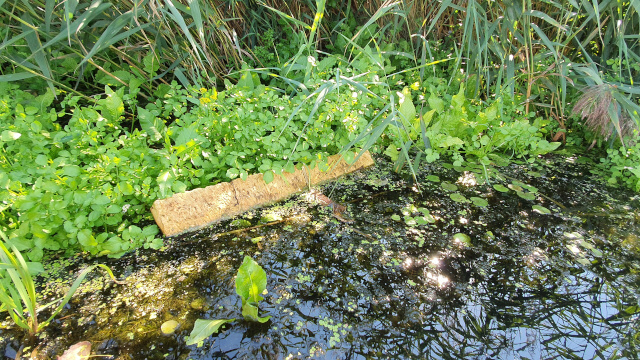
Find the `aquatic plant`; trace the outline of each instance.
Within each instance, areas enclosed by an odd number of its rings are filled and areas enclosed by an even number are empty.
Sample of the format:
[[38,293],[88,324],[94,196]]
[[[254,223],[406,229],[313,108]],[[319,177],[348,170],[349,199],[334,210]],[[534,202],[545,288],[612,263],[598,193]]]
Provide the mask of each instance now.
[[[40,263],[26,262],[20,252],[15,246],[11,245],[11,252],[5,244],[8,240],[4,232],[0,231],[0,236],[4,242],[0,240],[0,312],[7,311],[16,324],[20,327],[27,330],[30,337],[32,338],[52,321],[68,302],[90,271],[98,267],[105,269],[109,275],[116,283],[120,283],[106,265],[98,264],[90,266],[81,272],[62,300],[55,300],[43,306],[38,309],[38,296],[33,278],[33,276],[45,270]],[[38,312],[54,304],[60,301],[46,321],[39,322],[37,316]]]
[[[235,282],[236,286],[236,293],[242,298],[242,315],[246,320],[266,323],[272,316],[260,317],[258,314],[258,303],[263,300],[262,294],[266,289],[266,273],[258,263],[248,256],[245,256],[242,264],[238,270]],[[186,340],[187,345],[197,344],[218,331],[223,324],[232,322],[237,319],[215,319],[211,320],[201,319],[197,319],[194,325],[192,332]]]
[[263,323],[269,320],[271,316],[262,318],[258,316],[258,304],[264,298],[260,295],[266,290],[266,273],[263,268],[249,256],[245,256],[242,264],[238,271],[235,283],[237,294],[242,298],[242,315],[247,320],[255,321]]

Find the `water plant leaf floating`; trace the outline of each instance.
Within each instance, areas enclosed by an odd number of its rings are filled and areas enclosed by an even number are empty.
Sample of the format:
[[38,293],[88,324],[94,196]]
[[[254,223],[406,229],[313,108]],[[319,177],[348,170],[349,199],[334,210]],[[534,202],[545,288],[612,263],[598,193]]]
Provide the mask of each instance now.
[[466,246],[471,246],[471,238],[467,235],[462,233],[458,233],[453,236],[454,241],[458,241]]
[[223,324],[235,321],[235,317],[234,319],[217,319],[213,320],[197,319],[195,322],[194,327],[190,335],[186,339],[186,345],[191,345],[196,344],[202,341],[210,336],[214,333],[217,333],[219,329]]
[[463,202],[467,202],[468,201],[466,197],[465,197],[459,193],[454,193],[449,195],[452,200],[459,203]]
[[493,188],[498,191],[504,193],[509,192],[509,189],[506,187],[500,184],[495,184],[494,186],[493,184]]
[[401,219],[401,217],[399,215],[395,214],[391,216],[391,219],[395,221],[400,221]]
[[425,178],[429,181],[434,182],[440,182],[440,178],[438,176],[434,175],[429,175]]
[[509,188],[515,191],[520,192],[524,189],[520,186],[516,184],[509,184],[508,187]]
[[179,327],[179,323],[175,320],[168,320],[161,325],[161,332],[165,335],[169,335],[175,332]]
[[470,197],[470,199],[473,203],[475,205],[481,207],[485,207],[488,205],[488,201],[485,199],[478,197]]
[[581,242],[580,240],[580,245],[584,248],[588,249],[595,257],[602,257],[603,255],[603,253],[592,244],[591,243],[584,240],[582,240]]
[[458,190],[458,187],[454,184],[445,181],[441,183],[441,187],[445,190],[450,191],[454,191]]
[[526,200],[535,200],[535,194],[528,192],[516,191],[517,195],[522,198]]
[[81,360],[89,358],[91,353],[91,342],[87,341],[83,341],[73,345],[62,354],[62,356],[58,357],[58,360]]
[[533,205],[532,207],[533,211],[537,212],[541,214],[551,214],[551,212],[548,208],[538,205]]

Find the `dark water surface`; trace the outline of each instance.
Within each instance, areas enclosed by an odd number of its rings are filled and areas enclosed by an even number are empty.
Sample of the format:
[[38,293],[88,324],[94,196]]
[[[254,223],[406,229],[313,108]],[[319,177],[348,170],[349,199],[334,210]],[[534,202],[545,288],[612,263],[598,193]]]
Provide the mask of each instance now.
[[[419,174],[422,192],[417,192],[410,179],[383,172],[384,164],[321,189],[328,197],[347,206],[344,216],[355,220],[348,224],[334,217],[330,210],[300,196],[288,202],[246,214],[243,218],[254,226],[282,218],[278,224],[224,234],[239,227],[229,221],[211,229],[168,241],[166,250],[159,252],[143,250],[118,260],[104,260],[127,285],[116,285],[97,275],[74,298],[69,307],[41,334],[40,354],[53,357],[80,340],[92,341],[94,354],[111,355],[113,359],[472,359],[635,359],[640,341],[640,223],[639,198],[635,194],[606,187],[572,159],[556,158],[539,165],[512,165],[493,173],[489,184],[482,184],[484,169],[455,169],[430,165]],[[237,319],[197,346],[184,345],[196,318],[242,318],[234,284],[235,274],[245,255],[251,256],[266,270],[268,294],[260,305],[260,316],[273,316],[265,325]],[[44,291],[55,291],[55,284],[67,284],[84,261],[78,258],[73,264],[49,269],[53,275]],[[0,354],[11,355],[21,344],[20,331],[0,329]],[[177,320],[181,327],[173,335],[162,336],[159,325],[168,320]],[[493,185],[509,187],[499,192]]]

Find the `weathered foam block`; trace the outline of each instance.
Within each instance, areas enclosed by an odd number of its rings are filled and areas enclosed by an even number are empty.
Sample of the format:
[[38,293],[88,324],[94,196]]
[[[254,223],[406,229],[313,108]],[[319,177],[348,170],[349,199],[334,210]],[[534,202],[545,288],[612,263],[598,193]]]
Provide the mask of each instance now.
[[307,188],[309,184],[316,185],[374,164],[373,159],[367,151],[354,163],[350,165],[340,159],[340,155],[334,155],[329,158],[330,171],[322,171],[316,167],[312,169],[305,167],[298,169],[293,173],[283,173],[286,180],[279,176],[275,176],[273,181],[267,185],[264,181],[262,174],[251,175],[245,180],[238,179],[174,195],[172,197],[155,201],[151,209],[154,219],[165,236],[173,236],[205,227],[212,224],[232,217],[254,208],[281,201]]

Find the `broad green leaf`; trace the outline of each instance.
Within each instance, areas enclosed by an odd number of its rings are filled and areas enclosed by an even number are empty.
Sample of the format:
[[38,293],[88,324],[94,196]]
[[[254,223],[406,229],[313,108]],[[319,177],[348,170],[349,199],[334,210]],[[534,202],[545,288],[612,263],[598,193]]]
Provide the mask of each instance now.
[[243,303],[247,302],[256,304],[263,299],[261,295],[266,288],[266,272],[262,269],[258,263],[254,261],[251,257],[245,256],[242,264],[238,271],[237,276],[235,281],[237,294],[243,299]]
[[154,52],[150,51],[143,59],[144,69],[147,73],[152,74],[154,74],[159,68],[159,62],[156,57],[156,55]]
[[117,236],[114,236],[101,245],[102,250],[107,252],[109,254],[113,254],[118,253],[122,250],[121,246],[123,242],[121,238]]
[[412,124],[413,119],[414,119],[416,114],[416,110],[411,98],[411,93],[410,88],[406,87],[401,91],[403,92],[398,94],[400,99],[399,101],[400,105],[398,111],[402,118],[410,124]]
[[98,245],[95,238],[92,233],[91,230],[87,229],[83,229],[83,230],[78,231],[77,236],[78,242],[86,249],[97,246]]
[[475,205],[481,207],[485,207],[488,205],[488,201],[485,199],[478,197],[470,197],[470,199],[473,203]]
[[43,251],[43,249],[38,247],[33,247],[32,250],[27,253],[30,260],[35,261],[37,261],[36,262],[41,260],[44,254]]
[[118,94],[110,89],[109,86],[105,86],[105,90],[107,97],[98,101],[102,105],[102,109],[101,113],[104,118],[113,122],[117,122],[120,118],[120,117],[124,112],[124,104],[122,100]]
[[267,184],[271,183],[274,179],[274,175],[273,171],[268,171],[263,174],[263,179],[266,184]]
[[217,333],[220,327],[226,323],[229,323],[235,321],[235,317],[234,319],[217,319],[213,320],[197,319],[195,322],[194,327],[190,335],[186,339],[186,345],[193,345],[203,341],[214,333]]
[[76,177],[80,175],[81,173],[81,169],[79,166],[73,165],[68,165],[70,166],[65,166],[63,170],[63,175],[72,177]]
[[259,77],[258,75],[252,72],[248,71],[243,71],[243,74],[237,84],[238,89],[239,88],[244,88],[250,90],[254,90],[255,86],[260,84]]
[[471,238],[467,235],[462,233],[458,233],[453,236],[453,239],[458,241],[466,246],[471,246]]
[[535,200],[535,194],[529,192],[517,191],[516,190],[517,195],[522,198],[526,200]]
[[456,185],[446,181],[443,181],[440,186],[441,186],[441,188],[447,191],[454,191],[458,190],[458,187]]
[[111,201],[107,196],[103,195],[99,195],[94,199],[93,203],[97,205],[105,205],[111,203]]
[[443,112],[444,110],[444,101],[438,97],[433,93],[432,93],[428,99],[429,106],[434,110],[435,110],[439,113]]
[[533,211],[537,212],[541,214],[551,214],[551,212],[548,208],[538,205],[533,205],[532,207]]
[[0,139],[5,142],[12,141],[14,141],[21,137],[21,133],[15,132],[8,130],[4,130],[0,136]]
[[413,226],[417,225],[417,223],[416,219],[410,216],[405,216],[404,218],[405,224],[409,226]]
[[122,207],[119,205],[113,204],[108,207],[107,206],[106,212],[109,214],[113,214],[118,213],[122,211]]
[[500,184],[496,184],[492,187],[496,190],[504,193],[509,192],[509,189],[506,187]]
[[226,175],[228,178],[233,179],[237,178],[240,174],[240,172],[238,169],[234,168],[231,168],[227,170]]
[[178,137],[176,140],[176,146],[183,145],[191,146],[200,141],[200,136],[196,130],[189,127],[188,128],[184,128],[180,129]]
[[134,189],[131,183],[123,181],[119,184],[119,188],[123,195],[130,195],[134,193]]
[[159,233],[159,229],[157,225],[149,225],[143,228],[142,231],[142,236],[147,237],[154,236],[158,234]]
[[163,198],[166,197],[171,189],[171,185],[173,182],[175,177],[173,176],[172,171],[166,171],[162,173],[157,177],[158,188],[159,186],[160,193]]
[[465,88],[464,83],[460,83],[460,88],[458,94],[454,95],[452,98],[452,104],[454,108],[455,109],[462,109],[464,105],[465,99],[466,101],[465,92]]
[[162,119],[158,118],[152,113],[144,108],[138,107],[137,110],[139,123],[142,130],[146,132],[149,137],[152,141],[158,141],[162,139],[165,131],[165,125]]
[[468,200],[462,194],[458,193],[453,193],[448,196],[453,200],[453,201],[461,203],[462,202],[467,202]]
[[181,181],[175,181],[172,185],[171,187],[174,193],[182,193],[186,191],[187,189],[187,185]]
[[434,175],[429,175],[425,178],[429,181],[434,182],[440,182],[440,178],[438,176]]
[[244,303],[242,306],[242,314],[245,319],[258,322],[263,323],[267,322],[271,317],[272,316],[260,317],[258,314],[258,307],[253,305],[250,303]]

